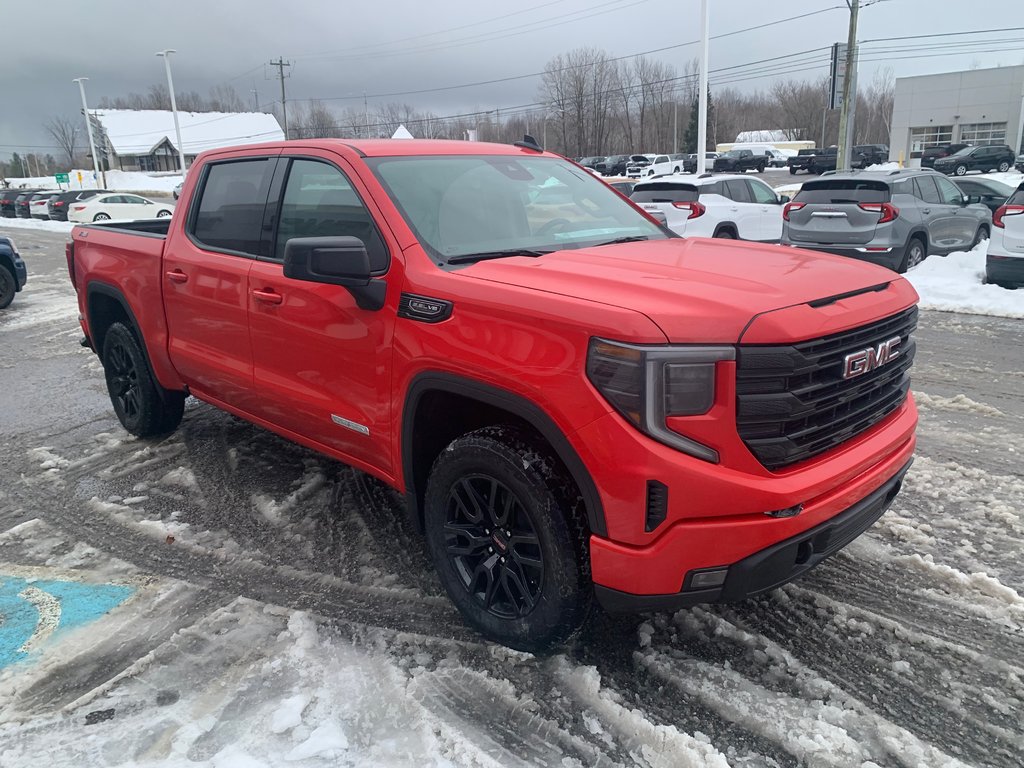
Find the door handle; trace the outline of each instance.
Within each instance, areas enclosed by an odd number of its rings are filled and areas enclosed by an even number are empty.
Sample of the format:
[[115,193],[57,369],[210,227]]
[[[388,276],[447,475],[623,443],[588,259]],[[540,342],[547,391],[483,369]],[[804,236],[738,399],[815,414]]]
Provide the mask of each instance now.
[[924,208],[923,210],[922,208],[922,213],[926,214],[930,214],[931,213],[931,209],[929,208]]
[[253,290],[252,294],[255,300],[267,304],[280,305],[283,301],[283,296],[271,289],[266,289],[264,290]]
[[174,269],[176,270],[166,272],[166,277],[172,282],[182,284],[188,282],[188,275],[179,269]]

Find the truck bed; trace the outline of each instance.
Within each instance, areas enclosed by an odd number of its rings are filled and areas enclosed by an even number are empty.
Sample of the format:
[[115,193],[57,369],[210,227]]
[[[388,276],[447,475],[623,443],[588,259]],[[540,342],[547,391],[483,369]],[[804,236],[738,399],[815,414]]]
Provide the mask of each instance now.
[[115,221],[97,222],[89,224],[80,224],[76,227],[90,229],[100,229],[104,231],[114,231],[151,237],[166,238],[170,227],[171,217],[128,221]]

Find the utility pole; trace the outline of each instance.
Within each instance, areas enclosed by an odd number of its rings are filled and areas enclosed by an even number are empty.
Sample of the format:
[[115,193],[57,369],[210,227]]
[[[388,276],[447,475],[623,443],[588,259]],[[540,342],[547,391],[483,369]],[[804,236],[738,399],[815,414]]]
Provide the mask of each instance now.
[[366,138],[369,139],[371,138],[370,131],[370,125],[366,93],[364,90],[363,94],[364,100],[364,118],[366,134]]
[[[91,118],[88,111],[85,92],[84,82],[90,78],[84,77],[73,79],[73,82],[79,85],[83,108],[83,114],[85,118],[87,126],[87,132],[93,161],[94,171],[94,182],[99,182],[102,167],[97,154],[91,122]],[[105,173],[101,188],[105,188]]]
[[288,120],[287,118],[284,69],[292,64],[283,60],[280,56],[278,61],[271,61],[270,65],[279,69],[283,123],[284,132],[286,141],[289,137]]
[[846,55],[846,71],[843,83],[843,98],[840,114],[839,131],[837,151],[837,170],[848,170],[850,166],[851,149],[853,141],[852,126],[855,109],[856,92],[855,87],[857,55],[856,44],[859,4],[859,0],[846,0],[847,4],[850,9],[850,17]]
[[166,49],[156,53],[156,56],[164,58],[164,60],[172,110],[173,120],[174,124],[179,156],[181,174],[184,177],[186,173],[186,164],[184,151],[182,141],[174,87],[172,78],[169,58],[171,54],[176,52],[175,49]]
[[253,82],[253,87],[251,90],[253,97],[253,102],[254,112],[259,112],[259,97],[257,89],[255,79]]
[[706,169],[707,125],[708,105],[708,78],[709,56],[709,23],[708,0],[701,0],[701,55],[699,85],[697,161],[696,171],[698,175],[704,173]]
[[677,154],[679,150],[678,129],[678,99],[674,100],[673,119],[673,152]]

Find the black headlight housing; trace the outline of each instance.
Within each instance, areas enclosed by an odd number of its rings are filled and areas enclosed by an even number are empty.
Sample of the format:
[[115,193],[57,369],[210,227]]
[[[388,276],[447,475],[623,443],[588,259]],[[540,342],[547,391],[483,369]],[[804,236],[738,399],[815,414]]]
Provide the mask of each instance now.
[[594,338],[589,345],[587,361],[587,375],[590,382],[621,415],[635,427],[651,437],[680,451],[715,464],[720,460],[716,450],[668,430],[665,419],[671,416],[691,416],[706,413],[714,403],[716,362],[735,359],[735,348],[720,346],[653,346],[635,345]]

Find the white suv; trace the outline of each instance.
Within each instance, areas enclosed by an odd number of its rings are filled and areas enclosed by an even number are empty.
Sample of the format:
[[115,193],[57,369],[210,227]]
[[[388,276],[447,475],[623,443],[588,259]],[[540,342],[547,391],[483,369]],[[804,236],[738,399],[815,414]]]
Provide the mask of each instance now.
[[1024,182],[1017,189],[993,215],[991,231],[986,262],[986,276],[987,282],[1009,287],[1024,286]]
[[664,215],[666,225],[677,234],[688,237],[716,237],[775,243],[780,241],[783,227],[782,210],[789,197],[777,195],[765,182],[742,175],[719,175],[705,174],[699,177],[658,177],[637,182],[631,195],[633,201],[660,219]]

